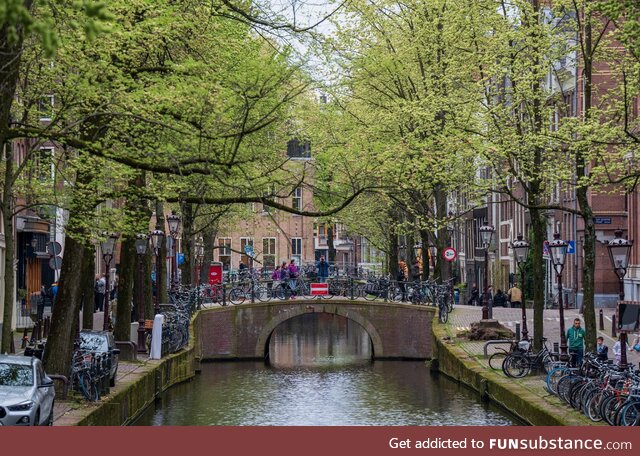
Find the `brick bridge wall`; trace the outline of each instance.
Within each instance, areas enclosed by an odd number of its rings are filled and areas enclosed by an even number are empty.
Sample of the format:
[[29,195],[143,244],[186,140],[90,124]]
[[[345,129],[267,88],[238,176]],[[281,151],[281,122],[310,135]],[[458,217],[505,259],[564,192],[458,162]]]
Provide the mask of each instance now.
[[431,326],[435,311],[430,307],[396,303],[337,300],[294,300],[210,308],[202,311],[196,321],[199,337],[197,350],[201,359],[263,359],[267,353],[270,335],[279,324],[298,315],[314,312],[323,312],[340,315],[359,323],[368,333],[372,342],[375,359],[426,359],[432,357],[432,333]]

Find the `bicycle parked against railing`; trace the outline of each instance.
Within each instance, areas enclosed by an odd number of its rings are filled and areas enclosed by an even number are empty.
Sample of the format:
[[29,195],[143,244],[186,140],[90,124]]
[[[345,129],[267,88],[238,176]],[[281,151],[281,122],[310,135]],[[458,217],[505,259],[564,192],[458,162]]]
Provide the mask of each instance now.
[[[520,350],[512,352],[504,359],[502,371],[509,377],[516,378],[521,378],[527,375],[534,369],[542,368],[547,374],[551,367],[551,363],[558,360],[558,355],[550,351],[546,344],[547,339],[543,337],[543,348],[536,353],[530,352],[530,343],[527,341],[520,341],[519,346]],[[525,344],[529,344],[527,347]]]

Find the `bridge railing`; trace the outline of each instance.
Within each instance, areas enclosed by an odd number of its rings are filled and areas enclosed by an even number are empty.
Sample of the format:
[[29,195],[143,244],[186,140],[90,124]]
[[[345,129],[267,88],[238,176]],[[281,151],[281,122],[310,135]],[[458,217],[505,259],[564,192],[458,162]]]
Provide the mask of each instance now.
[[278,280],[251,278],[230,283],[226,282],[214,285],[201,285],[196,295],[196,307],[215,305],[236,305],[248,302],[254,303],[275,300],[297,299],[303,297],[311,299],[328,299],[335,298],[360,299],[371,301],[400,302],[427,305],[435,305],[439,299],[452,299],[453,291],[450,284],[439,284],[433,281],[396,281],[383,277],[379,278],[345,277],[329,277],[324,280],[328,285],[328,296],[312,296],[310,284],[317,283],[320,279],[307,277],[300,277],[295,279]]

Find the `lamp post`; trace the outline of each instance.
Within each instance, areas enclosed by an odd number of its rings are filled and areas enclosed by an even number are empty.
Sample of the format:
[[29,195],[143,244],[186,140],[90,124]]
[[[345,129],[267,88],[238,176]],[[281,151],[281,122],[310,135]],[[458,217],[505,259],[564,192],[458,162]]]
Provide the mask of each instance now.
[[551,253],[552,260],[557,279],[558,295],[558,303],[560,323],[560,344],[561,358],[566,359],[567,353],[567,344],[564,317],[563,292],[562,281],[562,274],[565,262],[566,254],[568,243],[565,241],[560,239],[560,233],[555,233],[553,241],[549,242],[549,249]]
[[[624,287],[624,278],[626,274],[629,262],[629,257],[631,249],[633,245],[633,241],[622,238],[623,233],[621,229],[617,229],[614,233],[615,237],[607,245],[611,262],[619,281],[619,301],[618,306],[624,299],[625,294]],[[624,329],[620,326],[620,335],[621,355],[620,364],[622,368],[627,368],[627,335]],[[619,325],[622,323],[619,317]]]
[[136,234],[135,246],[138,260],[138,277],[136,303],[138,325],[138,345],[137,349],[138,353],[146,353],[145,332],[145,310],[143,289],[144,277],[144,259],[147,252],[149,237],[147,234]]
[[104,307],[103,330],[111,330],[111,320],[109,315],[110,293],[110,264],[113,258],[115,250],[115,246],[118,238],[118,234],[112,233],[105,238],[101,243],[101,249],[106,268],[106,278],[104,302]]
[[493,226],[489,225],[486,220],[483,225],[479,229],[484,251],[484,261],[485,271],[483,283],[483,287],[484,291],[483,296],[482,319],[486,320],[492,317],[492,310],[490,307],[488,288],[488,277],[489,267],[488,263],[489,259],[488,256],[488,251],[491,241],[491,239],[495,230]]
[[199,237],[195,243],[195,249],[196,275],[196,307],[199,311],[201,307],[200,296],[200,291],[199,287],[200,285],[200,281],[201,269],[204,258],[204,245],[202,237]]
[[177,267],[177,263],[176,254],[177,256],[176,242],[181,220],[174,210],[172,210],[172,214],[167,217],[167,221],[169,228],[169,233],[172,240],[171,245],[171,288],[173,289],[177,287],[177,276],[176,271]]
[[162,273],[161,266],[162,260],[160,257],[161,246],[164,236],[164,232],[159,229],[154,229],[150,235],[152,244],[156,258],[156,299],[154,305],[156,314],[159,313],[159,308],[160,292],[162,280]]
[[518,235],[516,241],[512,242],[513,255],[520,272],[520,282],[522,294],[522,300],[521,304],[522,312],[522,340],[528,340],[528,334],[525,302],[524,295],[524,279],[525,273],[524,268],[527,260],[529,248],[529,243],[523,239],[523,235]]

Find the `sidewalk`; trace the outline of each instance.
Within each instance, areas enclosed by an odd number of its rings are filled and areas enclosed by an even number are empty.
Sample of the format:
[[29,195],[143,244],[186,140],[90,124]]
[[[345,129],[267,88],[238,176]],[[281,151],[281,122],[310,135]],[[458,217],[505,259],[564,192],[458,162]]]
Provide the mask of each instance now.
[[[448,325],[453,336],[462,331],[469,329],[471,323],[481,320],[482,308],[464,305],[460,305],[455,307],[453,312],[449,316]],[[544,336],[547,340],[548,347],[552,350],[554,342],[560,343],[560,321],[557,309],[545,309],[543,314]],[[493,309],[493,317],[506,327],[515,332],[516,324],[522,324],[522,310],[509,308],[498,307]],[[598,336],[602,336],[609,349],[609,358],[613,360],[613,353],[612,348],[616,340],[611,337],[611,318],[615,309],[604,309],[604,331],[598,331]],[[486,341],[465,341],[463,345],[468,353],[476,356],[483,355],[483,348]],[[584,320],[577,309],[564,309],[565,331],[573,324],[573,320],[577,317],[581,320],[584,329]],[[533,337],[533,309],[527,309],[527,325],[530,339]],[[637,366],[640,361],[640,353],[628,351],[627,356],[628,362]],[[495,345],[489,346],[488,355],[492,354],[495,350]],[[628,334],[629,344],[633,341],[636,335]]]
[[[434,319],[434,326],[441,338],[445,334],[451,339],[445,342],[457,346],[457,357],[473,371],[478,372],[485,378],[494,379],[504,388],[512,391],[518,397],[530,403],[519,411],[529,410],[533,413],[541,409],[553,410],[554,416],[559,417],[565,424],[578,425],[599,425],[603,423],[594,423],[580,413],[567,406],[561,399],[549,393],[546,389],[545,377],[541,375],[529,375],[521,379],[508,378],[499,370],[492,370],[488,364],[488,357],[484,356],[484,348],[486,341],[471,341],[456,336],[461,332],[468,329],[471,323],[481,320],[481,307],[463,306],[455,306],[446,325],[441,325]],[[547,345],[552,351],[554,342],[560,343],[559,317],[557,309],[544,310],[544,335],[547,339]],[[521,323],[521,309],[500,308],[493,308],[493,316],[502,324],[515,332],[516,323]],[[583,321],[577,309],[567,309],[565,313],[565,328],[569,327],[577,316]],[[598,335],[603,336],[609,349],[610,359],[612,358],[612,348],[614,341],[608,332],[598,330]],[[532,309],[527,309],[527,324],[530,338],[533,335]],[[628,362],[637,366],[640,358],[637,352],[628,352]],[[612,308],[605,311],[605,326],[610,332],[612,310]],[[489,357],[496,350],[496,345],[489,345],[487,352]],[[502,404],[510,410],[509,402]],[[500,348],[509,348],[506,344]]]

